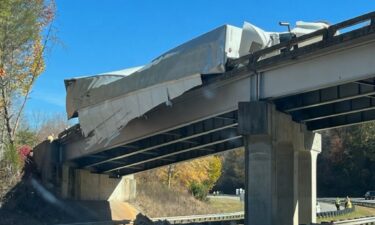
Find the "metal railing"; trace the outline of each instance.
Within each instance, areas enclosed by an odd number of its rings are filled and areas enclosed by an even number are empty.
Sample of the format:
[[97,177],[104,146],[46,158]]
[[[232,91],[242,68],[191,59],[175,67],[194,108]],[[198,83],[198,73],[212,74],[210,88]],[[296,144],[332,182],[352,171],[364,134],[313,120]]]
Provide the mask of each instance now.
[[214,214],[202,215],[184,216],[168,217],[154,218],[150,219],[155,222],[160,220],[163,221],[165,220],[172,224],[178,224],[199,223],[211,222],[226,221],[238,221],[240,222],[244,220],[244,216],[245,216],[244,212],[235,212],[233,213],[228,213]]
[[352,203],[356,205],[370,208],[375,208],[375,202],[370,202],[360,201],[352,200]]
[[[366,202],[364,199],[364,201],[353,199],[351,199],[352,204],[355,205],[371,208],[375,208],[375,202]],[[335,199],[337,198],[319,198],[318,201],[323,202],[325,202],[333,204],[335,203]]]
[[[268,65],[269,63],[267,59],[258,61],[259,59],[268,54],[271,54],[278,50],[283,58],[295,58],[318,48],[322,48],[331,46],[351,39],[355,39],[362,36],[374,33],[375,29],[375,12],[371,12],[336,24],[335,24],[323,29],[318,30],[314,32],[297,37],[295,37],[290,40],[255,52],[241,57],[237,59],[230,60],[227,65],[231,68],[243,63],[247,63],[254,69]],[[305,42],[320,37],[322,38],[322,40],[308,45],[298,49],[298,44],[302,44]],[[340,30],[351,28],[352,26],[354,30],[338,35],[334,35]],[[355,26],[368,21],[368,25],[355,30]],[[273,59],[271,63],[276,63]],[[279,56],[274,56],[272,58],[276,58]]]
[[374,225],[375,223],[375,217],[373,216],[369,217],[365,217],[353,219],[348,220],[336,221],[332,223],[328,223],[328,224],[339,225]]
[[355,209],[354,204],[352,208],[346,208],[342,210],[340,210],[330,211],[317,213],[317,217],[320,218],[334,217],[337,216],[348,214],[355,211]]

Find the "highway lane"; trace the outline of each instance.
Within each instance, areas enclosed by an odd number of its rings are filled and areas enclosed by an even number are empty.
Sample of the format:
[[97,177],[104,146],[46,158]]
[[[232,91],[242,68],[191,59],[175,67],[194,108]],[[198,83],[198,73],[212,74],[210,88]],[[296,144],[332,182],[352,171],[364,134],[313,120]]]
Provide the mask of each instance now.
[[320,206],[320,210],[321,208],[320,212],[323,212],[336,211],[336,208],[334,204],[332,204],[324,202],[319,202]]
[[[353,198],[349,196],[350,198],[353,202],[357,202],[368,203],[375,204],[375,200],[366,200],[362,197],[358,198],[359,197],[353,197]],[[324,201],[327,200],[331,201],[335,201],[336,198],[334,197],[329,197],[325,198],[318,198],[318,202],[320,200]],[[340,197],[340,200],[343,201],[345,200],[345,197]]]
[[370,203],[375,204],[375,200],[366,200],[363,198],[351,198],[351,200],[355,202]]
[[[330,203],[324,202],[320,202],[318,201],[320,205],[320,212],[322,212],[335,211],[336,209],[335,205]],[[208,198],[216,198],[225,199],[236,200],[240,201],[240,197],[236,195],[209,195]]]

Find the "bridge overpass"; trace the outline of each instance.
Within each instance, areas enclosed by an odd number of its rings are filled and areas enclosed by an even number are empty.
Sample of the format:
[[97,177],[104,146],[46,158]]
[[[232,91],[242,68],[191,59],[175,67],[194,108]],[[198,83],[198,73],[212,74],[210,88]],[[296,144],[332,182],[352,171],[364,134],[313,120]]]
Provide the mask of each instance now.
[[47,146],[53,150],[56,171],[61,171],[61,165],[68,169],[56,173],[63,190],[68,197],[69,188],[73,188],[69,177],[72,170],[88,170],[95,174],[105,174],[111,177],[119,177],[187,160],[241,147],[245,147],[246,174],[245,223],[250,225],[265,224],[306,224],[316,221],[316,159],[321,149],[321,137],[316,131],[367,122],[375,119],[375,13],[373,12],[276,45],[230,61],[226,65],[227,69],[225,73],[207,75],[202,78],[202,84],[172,100],[172,106],[160,105],[148,112],[143,116],[130,121],[113,139],[103,141],[89,135],[83,135],[79,124],[61,133],[58,140]]

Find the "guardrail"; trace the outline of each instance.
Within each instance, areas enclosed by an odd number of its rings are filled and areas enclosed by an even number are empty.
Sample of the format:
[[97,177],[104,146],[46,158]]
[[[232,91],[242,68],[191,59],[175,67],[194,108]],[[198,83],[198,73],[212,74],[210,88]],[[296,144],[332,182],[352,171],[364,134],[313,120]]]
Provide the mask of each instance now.
[[[165,220],[171,223],[172,224],[177,224],[200,223],[210,222],[233,221],[238,221],[240,222],[244,220],[244,212],[236,212],[234,213],[211,214],[205,215],[182,216],[170,217],[166,217],[154,218],[150,219],[155,222],[161,220],[159,221],[163,221]],[[324,218],[337,216],[347,214],[353,212],[355,209],[354,205],[353,206],[353,207],[342,210],[317,213],[317,217]],[[334,203],[334,200],[328,199],[324,199],[322,200],[318,200],[324,202]],[[354,202],[352,201],[353,204],[355,204]]]
[[[190,224],[199,223],[204,224],[202,223],[216,224],[214,223],[222,224],[226,222],[234,222],[237,224],[244,224],[244,212],[236,212],[234,213],[211,214],[205,215],[181,216],[171,217],[167,217],[153,218],[150,220],[154,222],[163,221],[167,221],[171,224]],[[360,218],[346,220],[342,220],[330,222],[324,222],[320,224],[324,225],[371,225],[371,224],[375,225],[375,217],[364,217]],[[99,222],[83,222],[79,223],[59,224],[62,225],[112,225],[133,224],[133,221],[103,221]],[[329,217],[333,216],[342,215],[343,211],[341,214],[337,212],[346,210],[341,210],[339,211],[331,211],[336,213],[336,215],[330,214],[330,212],[319,213],[327,216],[324,217]],[[347,210],[351,209],[346,209]]]
[[[375,202],[366,202],[365,200],[363,201],[356,200],[354,199],[355,200],[352,199],[351,201],[353,205],[355,205],[371,208],[375,208]],[[319,198],[318,201],[323,202],[331,203],[334,204],[335,202],[335,198]]]
[[[258,61],[261,57],[276,51],[280,52],[279,56],[290,58],[295,58],[310,51],[314,50],[314,48],[319,48],[328,47],[347,40],[357,38],[364,35],[370,34],[375,32],[375,12],[371,12],[333,25],[332,25],[327,28],[318,30],[314,32],[298,37],[295,37],[290,40],[255,52],[241,57],[237,59],[230,60],[227,65],[230,67],[235,67],[242,63],[246,63],[255,70],[265,66],[271,63],[275,64],[275,59],[267,63],[268,59]],[[323,40],[308,45],[298,49],[298,45],[315,38],[320,38]],[[335,35],[337,31],[351,28],[354,30],[337,35]],[[361,23],[367,23],[369,23],[363,27],[357,28],[355,26]],[[276,59],[277,56],[271,57]]]
[[375,208],[375,203],[371,202],[367,202],[352,200],[352,203],[356,205],[370,208]]
[[374,225],[375,223],[375,217],[371,216],[373,217],[365,217],[353,219],[348,220],[336,221],[332,223],[328,223],[328,224],[339,225]]
[[234,221],[243,222],[244,218],[244,212],[236,212],[232,213],[228,213],[214,214],[202,215],[184,216],[168,217],[154,218],[150,219],[155,222],[161,220],[159,221],[163,221],[165,220],[172,224],[183,224],[196,223],[215,222],[230,221]]
[[335,217],[335,216],[344,215],[355,211],[355,207],[354,206],[351,208],[347,208],[342,210],[330,211],[317,213],[317,217],[320,218]]

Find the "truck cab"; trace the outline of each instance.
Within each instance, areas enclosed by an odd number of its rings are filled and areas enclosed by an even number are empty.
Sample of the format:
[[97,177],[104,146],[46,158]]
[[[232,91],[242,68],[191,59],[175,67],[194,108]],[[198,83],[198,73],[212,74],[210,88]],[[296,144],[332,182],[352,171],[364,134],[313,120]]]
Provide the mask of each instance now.
[[364,196],[365,198],[365,200],[375,200],[375,191],[367,191]]

